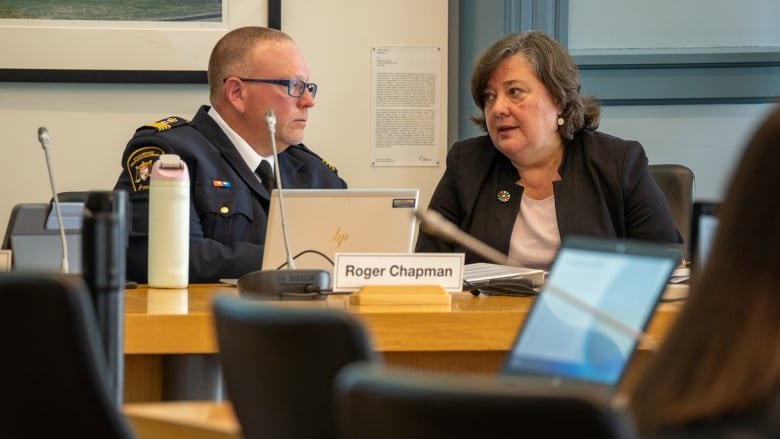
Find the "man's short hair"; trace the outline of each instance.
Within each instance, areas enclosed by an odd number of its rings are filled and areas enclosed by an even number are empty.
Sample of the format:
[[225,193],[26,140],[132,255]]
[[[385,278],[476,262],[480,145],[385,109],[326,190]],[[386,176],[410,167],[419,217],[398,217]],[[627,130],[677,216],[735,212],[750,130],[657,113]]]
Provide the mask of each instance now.
[[287,34],[277,30],[263,27],[250,26],[235,29],[224,35],[216,44],[211,53],[208,68],[208,80],[210,92],[212,99],[220,92],[224,79],[231,75],[244,74],[249,70],[251,60],[250,53],[258,43],[267,41],[292,40]]

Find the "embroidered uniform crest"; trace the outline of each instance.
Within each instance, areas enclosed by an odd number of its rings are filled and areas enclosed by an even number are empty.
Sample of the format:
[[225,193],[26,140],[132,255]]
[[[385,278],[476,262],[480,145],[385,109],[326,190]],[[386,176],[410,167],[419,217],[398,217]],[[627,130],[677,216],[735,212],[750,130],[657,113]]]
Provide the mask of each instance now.
[[146,160],[139,163],[136,167],[136,173],[135,171],[136,177],[134,182],[138,184],[143,184],[149,177],[151,172],[152,160]]
[[128,158],[125,164],[127,173],[132,185],[133,192],[149,189],[149,181],[153,163],[163,154],[163,150],[159,147],[153,146],[146,146],[135,150]]

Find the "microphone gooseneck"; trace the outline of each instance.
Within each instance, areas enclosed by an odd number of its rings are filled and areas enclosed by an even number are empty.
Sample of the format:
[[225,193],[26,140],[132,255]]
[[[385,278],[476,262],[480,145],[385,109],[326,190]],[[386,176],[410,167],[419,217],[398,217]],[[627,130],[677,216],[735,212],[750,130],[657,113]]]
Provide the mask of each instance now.
[[490,261],[497,264],[505,265],[508,257],[492,247],[464,232],[437,212],[433,210],[421,211],[417,209],[414,213],[421,222],[420,227],[427,232],[454,241]]
[[288,269],[295,269],[295,263],[290,250],[287,228],[287,222],[284,208],[283,195],[283,190],[280,175],[278,154],[275,135],[276,119],[275,115],[272,109],[268,109],[265,114],[265,120],[269,132],[274,160],[274,177],[276,182],[277,192],[279,199],[279,204],[282,227],[283,240],[285,247]]
[[296,269],[290,249],[280,173],[278,153],[276,145],[275,133],[276,119],[273,111],[269,109],[265,114],[265,121],[269,132],[274,160],[274,176],[276,182],[283,237],[287,260],[287,270],[257,270],[243,275],[238,279],[237,286],[240,294],[263,299],[279,299],[302,300],[323,299],[327,296],[322,292],[329,288],[330,282],[330,275],[327,271],[319,269]]
[[58,197],[49,154],[50,138],[48,131],[45,127],[39,127],[38,132],[38,139],[44,151],[44,152],[53,199],[53,202],[56,214],[61,242],[62,250],[61,273],[69,273],[68,254],[67,243],[64,225],[62,219],[60,205]]

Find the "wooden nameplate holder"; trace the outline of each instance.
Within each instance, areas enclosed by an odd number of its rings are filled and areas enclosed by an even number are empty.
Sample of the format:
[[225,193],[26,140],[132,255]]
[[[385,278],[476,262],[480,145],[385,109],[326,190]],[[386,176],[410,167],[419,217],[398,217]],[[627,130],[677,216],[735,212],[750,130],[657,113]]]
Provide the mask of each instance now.
[[378,285],[374,286],[365,286],[349,297],[349,301],[350,305],[451,305],[451,296],[441,286],[435,285],[405,285],[403,286]]

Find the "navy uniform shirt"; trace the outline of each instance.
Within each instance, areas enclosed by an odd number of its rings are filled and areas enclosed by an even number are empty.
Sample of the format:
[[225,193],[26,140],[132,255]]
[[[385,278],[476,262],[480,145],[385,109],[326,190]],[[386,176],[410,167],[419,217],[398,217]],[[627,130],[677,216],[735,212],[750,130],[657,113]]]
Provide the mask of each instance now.
[[[162,154],[177,154],[186,162],[190,177],[190,238],[189,279],[191,283],[214,282],[221,278],[235,278],[260,268],[265,236],[270,196],[229,139],[208,114],[209,106],[202,106],[191,122],[172,117],[139,128],[126,147],[122,159],[123,170],[114,188],[128,191],[131,207],[131,228],[127,257],[127,278],[144,284],[147,280],[148,206],[149,180],[153,163]],[[303,145],[292,145],[278,156],[281,181],[284,188],[347,188],[346,182],[337,175],[336,170]]]

